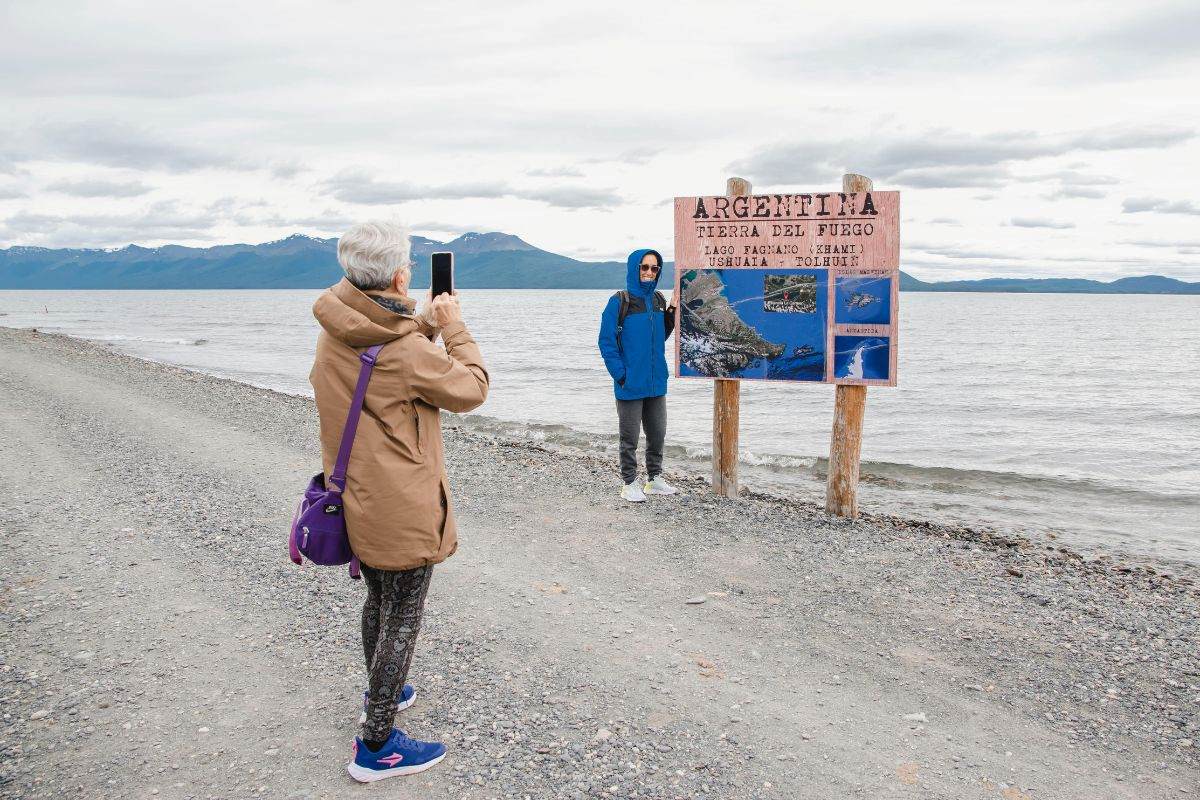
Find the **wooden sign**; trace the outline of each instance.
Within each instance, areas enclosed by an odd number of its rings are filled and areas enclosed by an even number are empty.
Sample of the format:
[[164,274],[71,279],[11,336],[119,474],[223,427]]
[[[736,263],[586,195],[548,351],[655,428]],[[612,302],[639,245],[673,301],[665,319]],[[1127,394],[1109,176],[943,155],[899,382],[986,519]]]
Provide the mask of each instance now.
[[870,191],[675,198],[675,296],[679,302],[679,322],[676,340],[676,376],[689,377],[821,382],[848,385],[896,385],[899,270],[899,193]]

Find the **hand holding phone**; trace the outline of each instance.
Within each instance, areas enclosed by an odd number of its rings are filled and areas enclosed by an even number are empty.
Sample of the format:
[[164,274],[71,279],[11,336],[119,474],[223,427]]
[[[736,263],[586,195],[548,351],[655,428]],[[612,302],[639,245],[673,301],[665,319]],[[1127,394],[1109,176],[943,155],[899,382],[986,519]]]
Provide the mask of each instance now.
[[453,294],[432,295],[429,308],[439,328],[443,328],[454,322],[462,321],[461,310],[457,296]]

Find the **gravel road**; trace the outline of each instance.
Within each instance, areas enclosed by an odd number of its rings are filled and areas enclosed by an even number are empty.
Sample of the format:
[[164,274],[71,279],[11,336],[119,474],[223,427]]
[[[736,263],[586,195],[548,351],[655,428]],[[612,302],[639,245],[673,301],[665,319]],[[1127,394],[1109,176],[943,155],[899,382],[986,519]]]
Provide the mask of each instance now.
[[413,676],[419,699],[400,719],[409,734],[447,742],[447,761],[423,775],[359,787],[344,773],[363,686],[358,616],[364,589],[339,570],[291,566],[283,543],[293,501],[319,463],[313,402],[123,356],[65,337],[0,329],[0,629],[0,798],[595,798],[1200,798],[1200,580],[1191,566],[1068,551],[1049,544],[883,517],[848,523],[831,520],[815,508],[752,495],[726,501],[691,483],[681,495],[632,506],[618,500],[615,464],[486,437],[446,416],[448,464],[461,522],[460,553],[436,570]]

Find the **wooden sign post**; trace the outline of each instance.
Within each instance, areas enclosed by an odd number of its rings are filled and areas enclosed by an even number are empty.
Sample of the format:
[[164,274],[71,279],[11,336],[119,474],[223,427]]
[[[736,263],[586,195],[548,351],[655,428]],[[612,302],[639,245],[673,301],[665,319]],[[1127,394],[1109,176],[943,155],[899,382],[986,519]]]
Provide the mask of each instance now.
[[856,498],[866,386],[896,386],[899,270],[899,192],[874,192],[869,178],[846,174],[841,192],[797,192],[754,195],[746,179],[729,178],[724,196],[674,198],[677,323],[675,341],[676,377],[714,380],[712,485],[715,493],[729,498],[738,496],[739,393],[741,380],[836,384],[836,416],[832,436],[826,507],[832,515],[857,516]]
[[[714,381],[712,486],[715,493],[725,497],[737,498],[739,492],[738,473],[738,460],[740,413],[740,381],[735,379],[718,379]],[[751,196],[751,183],[737,176],[727,179],[726,196]]]
[[[858,518],[857,490],[860,474],[860,462],[863,420],[865,411],[867,385],[837,385],[828,469],[826,511],[832,515],[853,519]],[[843,192],[870,192],[874,188],[871,179],[858,174],[845,174],[843,178]]]

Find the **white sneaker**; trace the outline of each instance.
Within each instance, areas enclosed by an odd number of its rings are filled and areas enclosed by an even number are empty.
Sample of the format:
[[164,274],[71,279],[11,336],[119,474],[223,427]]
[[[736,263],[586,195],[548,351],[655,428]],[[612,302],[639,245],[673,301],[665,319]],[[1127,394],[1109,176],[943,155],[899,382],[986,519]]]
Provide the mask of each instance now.
[[671,495],[677,493],[677,489],[671,485],[660,475],[659,475],[644,485],[644,494]]
[[636,480],[624,486],[620,493],[621,498],[631,502],[643,502],[647,499],[641,485]]

